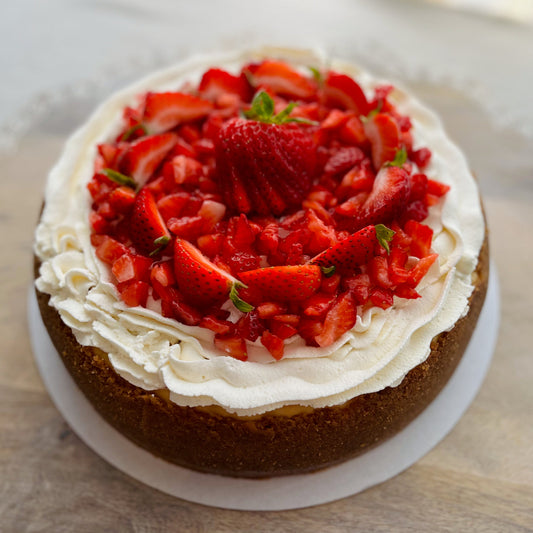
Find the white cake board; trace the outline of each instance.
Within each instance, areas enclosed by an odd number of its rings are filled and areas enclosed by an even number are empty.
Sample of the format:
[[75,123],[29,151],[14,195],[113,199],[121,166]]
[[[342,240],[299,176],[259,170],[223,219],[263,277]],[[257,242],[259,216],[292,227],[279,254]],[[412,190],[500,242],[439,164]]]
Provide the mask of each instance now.
[[114,466],[137,480],[166,493],[193,502],[223,508],[241,510],[287,510],[322,504],[355,494],[395,476],[416,462],[441,441],[456,424],[473,400],[483,381],[491,360],[497,337],[500,312],[499,289],[495,267],[491,264],[491,272],[485,304],[468,348],[454,374],[440,394],[418,418],[396,436],[361,456],[339,465],[315,473],[258,480],[232,478],[195,472],[167,463],[133,444],[105,422],[81,393],[63,365],[50,339],[42,321],[33,289],[29,293],[28,314],[32,345],[36,362],[43,380],[56,406],[74,431],[91,449]]

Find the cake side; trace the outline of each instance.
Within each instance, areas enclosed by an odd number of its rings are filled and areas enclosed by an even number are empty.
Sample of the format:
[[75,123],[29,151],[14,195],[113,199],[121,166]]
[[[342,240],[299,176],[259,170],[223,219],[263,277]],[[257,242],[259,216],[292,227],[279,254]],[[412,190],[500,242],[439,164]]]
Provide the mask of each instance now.
[[[147,391],[130,383],[118,375],[110,365],[106,354],[97,348],[80,345],[54,308],[49,305],[49,295],[36,291],[42,317],[52,340],[71,376],[94,407],[106,421],[138,445],[170,462],[200,471],[243,477],[264,477],[311,471],[331,465],[355,456],[391,437],[413,420],[436,396],[449,379],[464,353],[476,324],[487,290],[489,266],[488,241],[486,236],[473,277],[474,290],[470,298],[468,313],[458,320],[451,330],[441,333],[432,340],[430,357],[409,372],[398,386],[358,396],[340,405],[313,409],[303,408],[301,413],[285,416],[283,409],[252,417],[242,417],[216,409],[180,406],[155,391]],[[39,263],[36,259],[36,278]]]

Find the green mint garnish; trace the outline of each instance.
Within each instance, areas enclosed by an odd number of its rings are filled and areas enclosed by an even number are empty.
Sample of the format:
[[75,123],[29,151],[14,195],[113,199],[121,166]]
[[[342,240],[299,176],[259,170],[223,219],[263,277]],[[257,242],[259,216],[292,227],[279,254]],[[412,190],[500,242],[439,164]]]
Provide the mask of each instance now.
[[137,188],[137,183],[129,176],[123,174],[117,171],[112,169],[107,168],[100,171],[110,179],[116,183],[135,189]]
[[238,287],[246,287],[239,283],[232,283],[230,291],[229,296],[235,307],[240,311],[246,313],[251,312],[255,307],[246,302],[239,297],[238,292]]
[[397,151],[393,160],[389,162],[385,163],[384,167],[385,166],[394,166],[401,167],[404,165],[407,160],[407,153],[406,149],[403,147]]
[[317,84],[322,85],[324,78],[322,71],[321,72],[318,68],[311,66],[308,67],[308,68],[312,74],[313,77]]
[[149,254],[150,258],[154,256],[166,247],[170,241],[171,240],[169,236],[162,236],[154,240],[154,245],[157,247]]
[[333,265],[328,267],[321,266],[323,267],[320,267],[323,274],[326,278],[331,277],[335,272],[336,271],[336,267]]
[[274,101],[266,91],[261,91],[256,94],[252,102],[250,110],[244,111],[244,116],[249,119],[271,124],[299,123],[310,124],[315,124],[315,122],[302,118],[289,116],[297,103],[293,102],[289,103],[287,107],[277,114],[274,114]]
[[129,128],[123,135],[122,137],[122,141],[128,141],[133,134],[138,130],[141,129],[144,136],[148,133],[147,127],[142,124],[143,123],[138,123]]
[[395,233],[396,232],[388,228],[382,224],[377,224],[375,227],[377,240],[384,249],[389,253],[390,253],[389,243],[392,239]]

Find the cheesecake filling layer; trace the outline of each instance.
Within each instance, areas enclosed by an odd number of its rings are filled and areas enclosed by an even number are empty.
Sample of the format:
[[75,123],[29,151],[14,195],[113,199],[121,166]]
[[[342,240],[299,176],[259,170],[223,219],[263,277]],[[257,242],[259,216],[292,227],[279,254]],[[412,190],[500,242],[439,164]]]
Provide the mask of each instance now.
[[[116,94],[99,107],[86,124],[69,139],[60,160],[50,173],[45,195],[45,207],[36,234],[35,252],[42,264],[36,284],[38,290],[51,295],[50,304],[56,308],[81,345],[98,347],[109,354],[109,360],[118,374],[133,384],[147,390],[168,389],[170,399],[179,405],[196,406],[218,405],[237,415],[255,415],[287,405],[322,407],[340,404],[358,395],[398,385],[409,371],[429,357],[431,338],[449,329],[468,311],[468,299],[473,290],[472,277],[485,231],[478,190],[463,154],[447,137],[439,120],[432,112],[400,89],[395,89],[390,98],[401,113],[409,116],[413,124],[414,147],[428,146],[434,155],[424,173],[452,187],[444,202],[431,208],[427,223],[434,231],[433,248],[440,256],[417,288],[423,297],[416,300],[395,299],[394,306],[386,310],[371,308],[359,316],[353,329],[328,348],[309,348],[298,335],[288,340],[283,360],[275,361],[258,341],[248,347],[249,361],[243,362],[223,355],[214,348],[212,332],[204,328],[187,326],[160,314],[154,300],[148,308],[126,306],[118,296],[108,267],[95,256],[88,223],[91,199],[86,186],[92,177],[97,145],[116,137],[121,126],[123,108],[134,103],[138,95],[149,90],[178,90],[188,82],[197,82],[204,71],[213,65],[236,72],[243,63],[275,54],[289,61],[320,68],[325,60],[320,55],[303,51],[258,50],[221,56],[196,57],[175,67],[159,72]],[[327,67],[353,76],[369,96],[383,82],[347,63],[328,60]]]

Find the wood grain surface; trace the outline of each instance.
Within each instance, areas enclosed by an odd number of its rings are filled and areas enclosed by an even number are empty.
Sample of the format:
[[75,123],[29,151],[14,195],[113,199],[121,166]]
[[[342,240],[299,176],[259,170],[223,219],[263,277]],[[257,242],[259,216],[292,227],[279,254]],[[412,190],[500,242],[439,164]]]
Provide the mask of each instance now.
[[33,230],[39,212],[46,173],[59,154],[66,132],[57,127],[43,115],[14,152],[0,154],[0,234],[3,240],[0,261],[0,531],[7,533],[30,532],[220,532],[382,532],[399,531],[518,532],[533,531],[533,355],[531,330],[533,326],[533,285],[530,278],[533,265],[533,159],[528,141],[508,131],[496,131],[476,104],[457,93],[418,85],[417,91],[443,114],[448,129],[466,151],[478,175],[485,200],[491,235],[492,255],[499,272],[502,301],[502,320],[498,343],[490,371],[476,399],[449,436],[419,462],[400,475],[360,494],[317,507],[283,512],[240,512],[205,507],[168,496],[141,484],[107,464],[74,435],[51,402],[37,372],[31,352],[26,316],[26,296],[31,280]]

